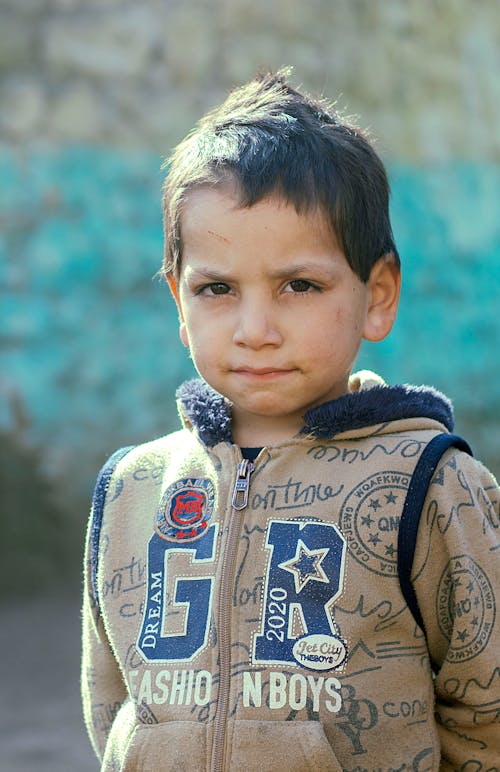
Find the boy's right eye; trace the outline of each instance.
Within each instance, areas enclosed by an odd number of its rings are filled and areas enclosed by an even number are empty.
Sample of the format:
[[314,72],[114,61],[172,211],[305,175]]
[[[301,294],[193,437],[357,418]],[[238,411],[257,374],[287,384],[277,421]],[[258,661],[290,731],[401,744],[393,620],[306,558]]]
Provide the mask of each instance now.
[[198,294],[211,295],[222,295],[227,294],[230,290],[229,286],[222,282],[215,282],[203,286],[199,289]]

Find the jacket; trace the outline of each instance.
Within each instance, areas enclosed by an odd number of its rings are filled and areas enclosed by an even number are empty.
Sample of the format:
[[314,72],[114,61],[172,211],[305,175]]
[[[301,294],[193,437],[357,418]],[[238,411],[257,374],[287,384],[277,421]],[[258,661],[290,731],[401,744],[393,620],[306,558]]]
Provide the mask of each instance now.
[[401,511],[413,470],[425,446],[438,433],[452,431],[453,418],[449,400],[431,388],[391,387],[370,375],[351,379],[351,393],[308,412],[302,433],[288,442],[262,449],[253,464],[244,458],[231,437],[230,405],[201,381],[188,382],[178,393],[184,428],[152,442],[120,452],[99,475],[88,532],[83,627],[82,693],[86,725],[103,770],[255,770],[385,772],[400,770],[500,770],[500,623],[496,600],[499,590],[499,489],[494,479],[479,462],[452,448],[444,454],[427,493],[418,530],[412,578],[426,633],[417,625],[401,593],[397,570],[397,537]]

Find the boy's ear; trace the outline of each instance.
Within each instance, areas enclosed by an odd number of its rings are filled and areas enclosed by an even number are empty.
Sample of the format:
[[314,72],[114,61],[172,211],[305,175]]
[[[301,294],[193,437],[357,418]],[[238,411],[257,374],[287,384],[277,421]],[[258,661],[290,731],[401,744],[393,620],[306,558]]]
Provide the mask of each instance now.
[[179,317],[179,334],[182,344],[189,348],[189,344],[186,325],[184,321],[181,303],[180,300],[177,282],[173,274],[169,273],[166,278],[172,295],[177,306]]
[[367,284],[369,291],[369,303],[363,331],[364,339],[375,342],[384,339],[390,332],[394,323],[397,311],[401,286],[401,273],[400,268],[392,254],[387,254],[380,258],[372,268]]

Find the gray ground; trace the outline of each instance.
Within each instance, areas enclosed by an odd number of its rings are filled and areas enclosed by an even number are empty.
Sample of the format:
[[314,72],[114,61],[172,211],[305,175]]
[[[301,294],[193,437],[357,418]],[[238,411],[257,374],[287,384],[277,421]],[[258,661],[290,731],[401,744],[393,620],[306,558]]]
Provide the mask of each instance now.
[[3,601],[0,606],[0,772],[96,772],[99,766],[86,735],[81,715],[79,691],[80,625],[80,601],[77,595],[64,597],[46,596],[36,599]]

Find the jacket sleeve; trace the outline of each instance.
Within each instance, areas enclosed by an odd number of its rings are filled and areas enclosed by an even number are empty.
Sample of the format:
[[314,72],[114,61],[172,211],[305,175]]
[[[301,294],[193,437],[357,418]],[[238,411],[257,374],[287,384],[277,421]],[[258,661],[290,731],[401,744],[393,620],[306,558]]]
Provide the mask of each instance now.
[[100,612],[92,579],[92,535],[94,518],[91,512],[86,545],[83,608],[82,660],[81,687],[84,719],[91,742],[98,758],[102,761],[108,736],[116,716],[126,697],[126,689],[121,671],[111,649]]
[[500,493],[496,480],[480,463],[467,455],[453,449],[445,452],[430,486],[422,512],[412,577],[427,634],[429,652],[437,671],[435,679],[435,710],[441,744],[441,771],[473,769],[478,772],[499,769],[500,751],[500,607],[500,551],[499,528]]
[[87,534],[85,553],[84,578],[81,687],[84,718],[88,733],[97,756],[102,760],[108,737],[115,718],[127,696],[126,688],[119,665],[115,658],[107,636],[97,594],[97,575],[98,561],[101,556],[101,541],[100,534],[107,492],[110,486],[112,476],[120,460],[130,451],[132,447],[126,447],[115,451],[100,471],[95,486]]

